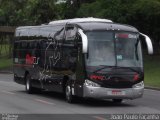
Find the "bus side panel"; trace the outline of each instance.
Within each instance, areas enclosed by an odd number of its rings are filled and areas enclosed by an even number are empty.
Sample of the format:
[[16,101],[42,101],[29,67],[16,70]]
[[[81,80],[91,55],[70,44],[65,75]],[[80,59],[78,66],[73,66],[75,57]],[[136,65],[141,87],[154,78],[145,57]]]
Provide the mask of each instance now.
[[83,86],[85,79],[85,69],[84,56],[80,47],[78,50],[78,51],[77,67],[76,68],[76,77],[75,88],[75,92],[76,96],[83,97]]
[[77,47],[74,46],[74,41],[70,40],[71,41],[65,41],[63,44],[63,48],[62,46],[63,51],[62,54],[63,52],[62,57],[62,67],[61,67],[63,71],[63,73],[62,73],[64,77],[63,82],[64,87],[63,85],[64,88],[65,86],[65,85],[68,79],[69,80],[71,81],[70,84],[74,84],[76,79],[76,64],[78,51],[77,53]]
[[14,75],[14,80],[15,82],[20,84],[25,85],[25,81],[24,76],[25,70],[21,67],[17,67],[19,66],[14,65],[13,71]]
[[24,55],[26,51],[27,50],[22,49],[22,42],[18,41],[15,41],[14,44],[13,60],[13,69],[14,77],[14,81],[20,84],[25,84],[24,76],[25,74],[25,65],[24,67],[25,59]]
[[[35,84],[37,82],[37,80],[39,77],[38,63],[37,58],[40,56],[38,55],[37,54],[38,50],[36,46],[37,44],[37,42],[32,40],[33,41],[29,40],[22,40],[24,39],[16,41],[14,43],[13,63],[13,67],[14,77],[15,82],[16,82],[20,83],[25,84],[25,78],[27,74],[30,74],[31,78],[32,80],[33,78],[32,84],[33,82],[33,86],[40,86]],[[35,81],[36,79],[36,82]]]

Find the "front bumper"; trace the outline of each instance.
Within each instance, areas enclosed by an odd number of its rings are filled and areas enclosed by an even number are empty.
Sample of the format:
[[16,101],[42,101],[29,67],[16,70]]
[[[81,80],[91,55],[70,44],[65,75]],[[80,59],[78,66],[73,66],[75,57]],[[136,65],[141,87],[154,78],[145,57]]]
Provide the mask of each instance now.
[[[88,86],[84,85],[83,88],[83,97],[88,98],[104,99],[134,99],[142,97],[144,89],[144,87],[134,88],[128,88],[120,89],[110,88],[96,87]],[[117,91],[121,91],[124,93],[122,94],[111,94],[113,90],[114,92],[115,90]]]

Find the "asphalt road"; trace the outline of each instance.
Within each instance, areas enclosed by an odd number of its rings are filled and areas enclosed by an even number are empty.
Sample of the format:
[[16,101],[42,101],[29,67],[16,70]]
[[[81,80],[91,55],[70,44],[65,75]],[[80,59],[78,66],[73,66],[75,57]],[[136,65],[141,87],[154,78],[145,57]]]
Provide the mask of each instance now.
[[[61,94],[54,93],[44,92],[40,94],[27,94],[25,91],[25,87],[16,83],[13,82],[13,75],[11,74],[0,74],[0,113],[5,114],[7,113],[12,114],[24,114],[22,115],[24,116],[20,118],[27,118],[32,116],[32,119],[43,119],[48,116],[48,119],[55,118],[56,120],[60,119],[71,120],[79,119],[86,120],[107,120],[106,114],[160,114],[160,91],[146,89],[143,98],[142,98],[134,100],[126,100],[121,104],[115,104],[112,102],[108,100],[80,100],[75,104],[70,104],[65,101],[63,95]],[[40,117],[41,118],[36,118],[36,117]],[[1,115],[0,120],[2,117]]]

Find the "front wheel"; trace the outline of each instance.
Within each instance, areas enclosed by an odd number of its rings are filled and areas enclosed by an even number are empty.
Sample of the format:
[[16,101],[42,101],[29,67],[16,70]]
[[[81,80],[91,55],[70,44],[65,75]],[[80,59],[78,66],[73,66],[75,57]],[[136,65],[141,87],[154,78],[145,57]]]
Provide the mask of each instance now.
[[72,94],[72,90],[70,85],[68,81],[66,84],[65,91],[65,95],[66,101],[70,103],[74,103],[75,102],[75,98]]

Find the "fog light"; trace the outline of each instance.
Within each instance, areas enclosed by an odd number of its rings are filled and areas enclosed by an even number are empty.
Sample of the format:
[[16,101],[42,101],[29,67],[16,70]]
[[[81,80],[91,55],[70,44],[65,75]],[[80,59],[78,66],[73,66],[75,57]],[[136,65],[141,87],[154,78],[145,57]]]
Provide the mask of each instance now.
[[85,80],[84,86],[85,85],[86,86],[99,87],[100,87],[100,85],[94,82],[89,80]]
[[144,82],[142,81],[138,83],[134,85],[133,84],[133,88],[144,88]]

